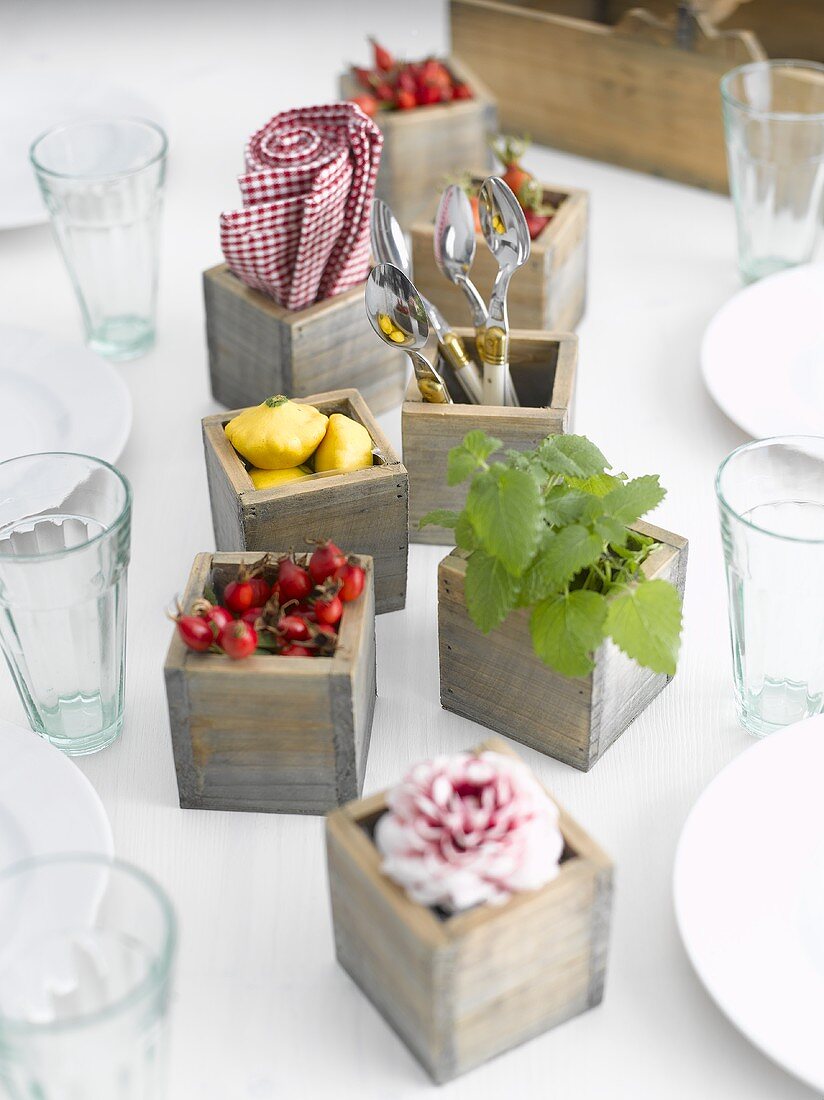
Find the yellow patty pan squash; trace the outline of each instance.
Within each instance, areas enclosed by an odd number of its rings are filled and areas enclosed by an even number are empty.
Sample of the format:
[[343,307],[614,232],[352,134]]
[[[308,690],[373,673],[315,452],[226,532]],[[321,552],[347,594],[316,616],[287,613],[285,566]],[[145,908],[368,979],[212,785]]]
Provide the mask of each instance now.
[[270,470],[253,467],[248,472],[255,488],[259,490],[271,488],[297,480],[309,475],[312,471],[303,465],[297,467],[279,470]]
[[297,467],[311,456],[326,433],[328,418],[312,406],[293,402],[283,395],[277,395],[269,398],[258,406],[244,410],[226,424],[225,434],[237,452],[255,467],[265,470],[285,470]]
[[314,468],[317,472],[334,470],[351,471],[371,467],[373,463],[371,436],[364,426],[343,414],[333,413],[330,417],[324,438],[318,447],[314,457]]

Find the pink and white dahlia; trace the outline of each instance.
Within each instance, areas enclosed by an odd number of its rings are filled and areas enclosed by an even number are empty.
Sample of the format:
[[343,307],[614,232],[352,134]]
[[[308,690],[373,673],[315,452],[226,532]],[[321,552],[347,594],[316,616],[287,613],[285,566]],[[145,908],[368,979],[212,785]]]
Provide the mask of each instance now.
[[383,857],[382,871],[401,886],[414,901],[427,906],[440,906],[454,913],[482,903],[503,904],[514,893],[539,889],[557,876],[564,845],[557,807],[521,761],[489,750],[479,754],[461,753],[418,764],[388,795],[388,810],[378,821],[374,840]]

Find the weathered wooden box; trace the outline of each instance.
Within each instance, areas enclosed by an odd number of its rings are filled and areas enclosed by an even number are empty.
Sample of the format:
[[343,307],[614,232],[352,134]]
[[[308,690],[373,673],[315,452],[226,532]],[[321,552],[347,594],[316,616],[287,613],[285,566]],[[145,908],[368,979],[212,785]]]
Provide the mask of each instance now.
[[[185,647],[175,631],[164,667],[172,741],[181,808],[322,814],[358,795],[362,789],[374,710],[376,681],[373,574],[371,558],[359,558],[368,576],[360,599],[344,605],[337,648],[332,657],[301,658],[269,654],[233,661],[221,654],[195,653]],[[219,595],[239,564],[259,561],[261,554],[202,554],[196,557],[183,600],[187,610],[210,583]]]
[[[736,65],[765,56],[755,36],[746,31],[718,31],[703,14],[677,13],[674,0],[668,4],[668,19],[663,20],[637,8],[628,12],[606,0],[450,0],[452,50],[462,60],[485,56],[494,42],[495,62],[483,71],[497,102],[503,130],[527,133],[543,144],[719,191],[727,191],[727,170],[719,96],[720,77]],[[746,22],[746,5],[740,19]]]
[[216,547],[220,551],[267,551],[277,548],[305,549],[308,540],[333,539],[346,553],[369,554],[374,560],[376,613],[398,610],[405,606],[407,578],[408,536],[408,474],[359,393],[351,388],[295,399],[315,406],[324,413],[342,412],[365,425],[375,443],[373,467],[353,472],[324,472],[266,490],[255,490],[244,463],[225,436],[225,425],[240,409],[207,417],[202,421],[206,466]]
[[[610,746],[672,678],[638,666],[608,639],[596,653],[595,668],[587,677],[565,678],[546,666],[533,652],[527,609],[511,613],[501,625],[486,636],[474,625],[466,609],[464,590],[467,555],[455,549],[439,565],[438,603],[441,704],[448,709],[585,772],[589,770]],[[647,577],[670,580],[683,596],[687,561],[687,540],[648,524],[640,522],[633,527],[661,543],[642,566]]]
[[[514,329],[542,329],[554,331],[574,331],[581,319],[585,310],[587,280],[589,196],[582,190],[545,185],[543,201],[556,207],[557,212],[545,228],[531,244],[530,257],[512,280],[507,299],[510,325]],[[415,284],[420,293],[440,307],[446,316],[452,318],[465,316],[467,308],[464,294],[441,274],[435,262],[433,248],[435,203],[428,221],[414,223],[411,229],[411,236]],[[478,235],[472,278],[485,300],[489,298],[498,267],[482,236]]]
[[[466,484],[451,486],[447,484],[448,451],[460,443],[469,431],[481,430],[502,440],[506,449],[530,450],[548,435],[569,432],[572,420],[577,358],[577,336],[533,331],[512,332],[510,343],[511,373],[521,407],[503,407],[469,404],[448,370],[444,370],[455,404],[445,405],[424,402],[413,379],[409,386],[402,409],[402,434],[404,463],[409,475],[410,497],[409,517],[411,541],[435,544],[451,544],[452,532],[435,526],[419,527],[420,518],[436,507],[457,510],[463,507],[468,489]],[[468,352],[475,355],[474,332],[469,329],[457,329]]]
[[[600,1003],[604,992],[612,890],[612,862],[577,824],[561,809],[561,826],[566,845],[558,878],[538,891],[516,895],[501,907],[485,905],[447,917],[410,900],[403,890],[380,872],[381,857],[372,839],[376,822],[386,809],[385,794],[379,794],[334,811],[327,819],[328,870],[337,959],[438,1083],[444,1082]],[[493,740],[481,748],[511,753],[505,744]]]
[[[475,98],[408,110],[379,111],[374,119],[385,137],[375,195],[388,204],[405,230],[428,210],[448,179],[473,170],[482,172],[493,164],[487,138],[498,131],[496,106],[487,89],[467,64],[449,56],[444,62],[456,78],[469,84]],[[364,92],[349,72],[340,78],[341,97],[347,99]]]
[[384,344],[376,340],[365,315],[363,285],[299,311],[287,311],[268,296],[243,284],[223,263],[204,272],[203,281],[211,391],[216,401],[230,408],[257,404],[274,393],[307,393],[349,387],[358,389],[376,415],[397,406],[402,399],[406,376],[405,361]]

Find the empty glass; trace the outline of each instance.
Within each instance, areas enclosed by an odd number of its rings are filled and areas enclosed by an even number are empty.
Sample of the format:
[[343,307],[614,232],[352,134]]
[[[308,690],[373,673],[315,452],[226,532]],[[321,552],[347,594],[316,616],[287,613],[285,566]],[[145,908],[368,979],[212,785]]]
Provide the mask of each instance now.
[[716,482],[727,579],[736,704],[741,725],[759,737],[824,710],[824,452],[824,437],[787,436],[752,442],[733,451],[719,467]]
[[71,122],[57,127],[36,138],[29,153],[52,221],[52,227],[70,275],[82,313],[87,339],[92,348],[114,360],[132,359],[148,350],[154,343],[159,231],[167,146],[166,134],[154,123],[138,119],[113,119]]
[[747,64],[728,72],[721,81],[730,187],[734,201],[738,231],[739,267],[746,283],[811,259],[818,244],[824,216],[824,65],[803,61],[772,60]]
[[25,456],[0,463],[0,643],[34,730],[73,756],[95,752],[114,741],[121,731],[123,719],[125,670],[126,582],[130,543],[131,489],[119,471],[101,460],[80,455],[55,453]]
[[167,1004],[176,937],[175,917],[169,899],[155,882],[133,866],[101,856],[66,855],[27,860],[0,874],[0,1094],[21,1100],[158,1100],[163,1095]]

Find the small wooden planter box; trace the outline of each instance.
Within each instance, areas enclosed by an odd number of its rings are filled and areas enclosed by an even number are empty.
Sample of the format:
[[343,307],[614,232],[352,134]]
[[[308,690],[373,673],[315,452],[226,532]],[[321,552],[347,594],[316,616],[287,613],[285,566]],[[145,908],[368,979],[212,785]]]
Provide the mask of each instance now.
[[[368,577],[360,599],[345,605],[336,652],[332,657],[298,658],[259,654],[236,662],[221,654],[196,654],[185,647],[175,631],[164,667],[172,740],[181,808],[320,814],[358,795],[362,788],[371,731],[376,685],[373,573],[371,559],[363,556],[360,561]],[[235,574],[238,563],[254,564],[262,555],[253,553],[197,555],[183,600],[187,610],[211,581],[218,593]]]
[[[549,669],[534,653],[530,634],[528,609],[514,612],[497,628],[486,636],[474,625],[466,610],[464,588],[467,555],[455,549],[439,565],[438,605],[441,700],[443,707],[583,771],[588,771],[611,745],[672,678],[640,667],[608,640],[597,651],[594,671],[584,678],[566,678]],[[687,540],[648,524],[637,523],[635,529],[656,539],[662,545],[650,555],[643,567],[646,577],[670,580],[683,596],[687,561]]]
[[358,391],[346,389],[295,399],[313,405],[326,414],[341,412],[364,424],[375,443],[373,467],[358,471],[321,473],[266,490],[256,490],[241,459],[226,437],[224,427],[241,409],[207,417],[202,422],[207,475],[216,547],[220,551],[269,551],[275,548],[305,549],[308,540],[333,539],[346,553],[369,554],[374,560],[376,613],[398,610],[405,606],[408,550],[408,476],[404,468]]
[[[460,510],[465,501],[469,485],[448,486],[447,481],[447,463],[449,450],[458,445],[469,431],[480,429],[502,440],[506,449],[533,450],[547,435],[567,433],[571,428],[577,358],[577,336],[566,334],[520,331],[512,333],[510,341],[511,373],[521,407],[502,407],[468,404],[457,383],[453,383],[449,370],[444,370],[455,404],[445,405],[424,402],[413,379],[410,383],[402,409],[402,430],[404,463],[409,474],[410,494],[410,541],[446,545],[454,542],[451,531],[433,526],[419,527],[420,518],[435,508]],[[474,330],[456,329],[469,353],[474,354]]]
[[[487,138],[498,131],[496,106],[483,84],[465,64],[449,56],[444,62],[455,77],[467,83],[476,95],[473,99],[398,111],[379,111],[374,119],[385,137],[375,195],[388,204],[405,230],[427,212],[449,178],[474,170],[483,172],[493,164]],[[340,77],[340,92],[343,99],[363,94],[363,90],[349,72]],[[487,56],[489,51],[486,47],[481,56]]]
[[[727,169],[719,97],[719,79],[734,66],[765,56],[755,36],[745,31],[717,32],[704,16],[687,17],[676,23],[674,0],[666,6],[672,21],[665,23],[643,11],[622,12],[625,6],[597,0],[450,0],[452,47],[461,60],[484,56],[494,42],[495,62],[483,71],[497,102],[503,130],[529,133],[536,141],[572,152],[719,191],[727,191]],[[745,22],[747,9],[744,5],[739,21]]]
[[[508,296],[509,321],[512,329],[544,329],[554,331],[574,331],[583,316],[586,303],[589,199],[587,191],[544,185],[544,203],[551,203],[558,211],[540,235],[532,241],[529,259],[513,278]],[[463,293],[442,275],[435,262],[433,248],[435,203],[428,221],[418,222],[411,227],[411,236],[415,284],[420,293],[433,302],[450,318],[466,317],[467,306]],[[498,267],[482,236],[478,235],[472,278],[485,300],[489,298]]]
[[203,281],[211,390],[216,401],[230,408],[253,405],[276,393],[299,394],[349,387],[357,388],[376,415],[397,406],[402,399],[406,379],[405,358],[375,338],[365,315],[363,286],[356,287],[342,294],[299,311],[287,311],[268,296],[243,284],[223,263],[204,272]]
[[[410,900],[404,890],[380,872],[381,857],[372,839],[376,822],[387,809],[384,793],[342,807],[327,818],[327,858],[337,959],[439,1084],[448,1080],[600,1003],[604,990],[612,890],[612,864],[606,855],[562,809],[560,822],[566,847],[558,878],[538,891],[516,895],[501,907],[484,905],[446,918]],[[481,748],[511,753],[505,744],[493,740]]]

